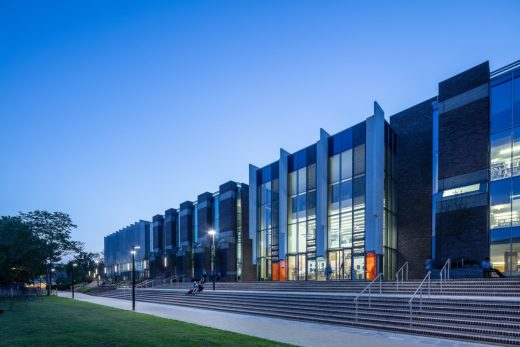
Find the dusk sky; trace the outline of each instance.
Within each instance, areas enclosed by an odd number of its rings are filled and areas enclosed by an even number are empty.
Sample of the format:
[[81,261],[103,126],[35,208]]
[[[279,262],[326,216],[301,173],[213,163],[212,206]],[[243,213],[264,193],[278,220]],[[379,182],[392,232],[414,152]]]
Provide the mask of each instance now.
[[492,71],[520,59],[520,1],[433,1],[428,5],[421,1],[366,5],[361,2],[331,1],[19,1],[0,1],[0,215],[13,215],[38,209],[68,212],[78,226],[72,237],[85,243],[89,251],[102,251],[104,236],[140,219],[150,220],[153,216],[207,191],[214,192],[222,182],[234,180],[248,183],[248,163],[263,166],[278,158],[280,146],[291,153],[318,140],[320,127],[332,134],[353,125],[372,114],[373,100],[379,101],[387,117],[437,94],[437,82],[489,59]]

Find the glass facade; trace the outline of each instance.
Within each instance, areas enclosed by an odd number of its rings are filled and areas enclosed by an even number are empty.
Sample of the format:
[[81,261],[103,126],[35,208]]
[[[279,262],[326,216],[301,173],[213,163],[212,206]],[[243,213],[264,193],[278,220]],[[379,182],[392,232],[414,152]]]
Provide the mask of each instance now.
[[329,138],[328,189],[328,222],[327,243],[328,279],[365,279],[365,197],[366,193],[365,172],[365,143],[354,143],[354,129],[350,128]]
[[135,254],[136,270],[136,279],[149,278],[149,264],[146,260],[150,253],[150,247],[151,223],[147,221],[139,221],[104,238],[104,260],[106,268],[106,277],[118,281],[122,280],[126,281],[131,279],[131,273],[132,259],[131,252],[132,246],[139,246]]
[[236,254],[236,277],[237,281],[242,281],[243,263],[243,244],[242,221],[242,188],[239,184],[237,188],[236,213],[236,227],[237,231]]
[[492,265],[509,276],[520,276],[520,260],[518,256],[520,249],[520,69],[516,69],[493,79],[491,83],[490,96],[491,107],[490,150],[490,252]]
[[287,223],[288,227],[287,234],[287,280],[312,280],[317,278],[316,253],[316,146],[313,145],[294,154],[288,157],[288,218]]
[[263,280],[268,280],[272,279],[272,269],[273,263],[277,264],[279,259],[278,228],[278,213],[279,169],[278,162],[265,167],[257,172],[257,182],[259,183],[257,189],[257,247],[257,261],[258,279]]
[[393,130],[385,122],[385,178],[384,189],[385,193],[384,198],[384,211],[383,228],[384,232],[383,241],[383,275],[386,280],[394,279],[397,265],[397,212],[396,189],[397,167],[396,163],[397,145],[397,137]]

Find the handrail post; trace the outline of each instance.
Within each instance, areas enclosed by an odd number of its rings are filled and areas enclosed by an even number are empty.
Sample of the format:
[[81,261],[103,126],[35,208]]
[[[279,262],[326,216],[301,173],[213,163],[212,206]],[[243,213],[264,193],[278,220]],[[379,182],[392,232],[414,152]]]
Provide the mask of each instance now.
[[430,290],[431,284],[431,277],[429,272],[428,277],[428,297],[432,296],[431,295],[431,288]]

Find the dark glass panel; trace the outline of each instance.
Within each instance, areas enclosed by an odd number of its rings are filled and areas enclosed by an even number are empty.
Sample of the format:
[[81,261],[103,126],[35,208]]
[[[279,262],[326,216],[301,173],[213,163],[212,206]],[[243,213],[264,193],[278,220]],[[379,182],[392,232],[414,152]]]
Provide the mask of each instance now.
[[520,77],[516,77],[513,81],[513,126],[520,126]]
[[511,106],[512,102],[511,79],[509,81],[502,83],[491,88],[491,132],[494,133],[501,130],[508,129],[512,127],[512,112]]

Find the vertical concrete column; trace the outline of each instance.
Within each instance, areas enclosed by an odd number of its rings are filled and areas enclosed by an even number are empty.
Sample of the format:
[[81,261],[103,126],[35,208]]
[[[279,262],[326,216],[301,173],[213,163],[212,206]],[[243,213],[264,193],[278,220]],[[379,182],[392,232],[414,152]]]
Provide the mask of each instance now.
[[249,237],[252,241],[252,264],[256,265],[257,257],[256,253],[257,249],[256,245],[257,229],[257,215],[258,211],[257,204],[257,184],[258,186],[257,177],[257,173],[258,167],[250,164],[249,167]]
[[289,153],[282,149],[280,149],[279,170],[279,222],[279,260],[285,260],[285,256],[287,248],[287,227],[288,199],[288,159]]
[[382,265],[381,260],[383,253],[383,222],[384,214],[383,210],[384,188],[384,153],[385,149],[384,138],[384,112],[376,101],[374,104],[374,115],[366,119],[366,210],[365,214],[366,226],[366,252],[375,252],[378,256],[377,273],[382,272]]
[[328,206],[327,202],[328,186],[328,140],[330,136],[325,130],[320,129],[320,139],[317,144],[316,183],[316,216],[317,220],[316,237],[316,257],[325,257],[327,245],[327,237],[328,223],[327,212]]

